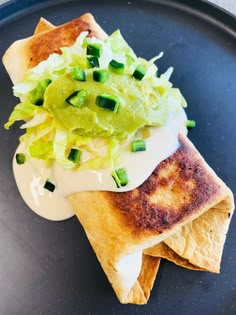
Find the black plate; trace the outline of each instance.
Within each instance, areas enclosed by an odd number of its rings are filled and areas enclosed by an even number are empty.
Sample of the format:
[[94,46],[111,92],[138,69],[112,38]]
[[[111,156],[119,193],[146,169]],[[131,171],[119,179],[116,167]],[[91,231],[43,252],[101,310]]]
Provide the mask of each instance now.
[[[37,216],[26,207],[17,190],[12,173],[11,160],[18,141],[19,129],[15,126],[8,132],[2,128],[16,100],[12,95],[10,79],[1,64],[0,79],[1,102],[0,129],[0,280],[0,314],[7,314],[139,314],[236,314],[236,250],[235,241],[236,237],[235,218],[233,218],[223,255],[221,275],[185,270],[163,260],[149,301],[147,306],[120,305],[115,296],[76,218],[60,223],[49,222]],[[204,1],[106,1],[12,1],[0,7],[0,56],[14,40],[31,35],[39,17],[43,16],[56,24],[60,24],[78,16],[87,11],[93,13],[97,20],[108,33],[120,28],[125,37],[137,54],[149,59],[162,50],[166,53],[158,63],[162,72],[172,64],[175,69],[172,79],[174,85],[180,87],[189,104],[188,115],[197,121],[197,128],[190,132],[189,136],[207,161],[224,181],[236,192],[236,148],[235,144],[236,126],[236,21],[234,17]]]

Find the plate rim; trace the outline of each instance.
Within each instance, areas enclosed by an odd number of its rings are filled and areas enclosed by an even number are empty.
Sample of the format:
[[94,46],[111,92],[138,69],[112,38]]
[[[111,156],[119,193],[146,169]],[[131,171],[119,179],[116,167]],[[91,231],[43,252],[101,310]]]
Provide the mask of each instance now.
[[[134,0],[129,3],[139,4],[148,3],[158,4],[166,6],[173,7],[192,14],[209,21],[212,24],[214,24],[224,31],[228,33],[236,39],[236,15],[214,3],[207,0],[141,0]],[[8,23],[13,18],[17,18],[32,11],[32,12],[36,11],[40,8],[51,7],[55,5],[59,5],[67,2],[76,2],[72,0],[42,0],[39,2],[36,0],[7,0],[7,2],[0,4],[0,28]],[[123,1],[117,1],[121,4],[126,3],[127,5],[127,1],[121,0]]]

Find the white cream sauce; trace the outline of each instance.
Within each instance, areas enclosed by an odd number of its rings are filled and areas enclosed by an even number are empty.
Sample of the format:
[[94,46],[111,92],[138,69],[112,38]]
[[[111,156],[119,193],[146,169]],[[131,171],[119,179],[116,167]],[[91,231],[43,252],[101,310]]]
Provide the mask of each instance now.
[[[59,191],[56,187],[52,193],[44,188],[44,184],[48,178],[51,182],[55,182],[50,168],[45,168],[43,161],[36,159],[31,159],[20,165],[16,163],[15,155],[14,157],[13,162],[13,170],[17,186],[22,197],[26,204],[37,214],[45,218],[50,220],[57,221],[64,220],[72,217],[74,213],[67,200]],[[24,144],[20,144],[17,149],[15,153],[26,153],[26,150]]]
[[[13,169],[16,182],[23,199],[32,210],[39,215],[47,219],[56,221],[68,219],[74,215],[73,211],[67,201],[66,196],[81,191],[87,191],[102,190],[122,192],[131,190],[141,185],[150,175],[158,164],[177,150],[179,145],[178,136],[179,132],[186,134],[187,132],[185,125],[187,119],[184,111],[182,108],[178,115],[175,114],[171,115],[167,123],[164,127],[150,127],[150,136],[145,140],[146,144],[146,151],[143,151],[134,153],[130,151],[130,146],[126,145],[122,151],[120,164],[115,167],[116,169],[121,168],[125,168],[130,182],[124,187],[118,189],[111,175],[111,169],[91,170],[64,170],[56,161],[49,169],[44,165],[43,161],[36,159],[28,158],[24,164],[18,166],[14,155],[13,164]],[[43,188],[46,180],[50,180],[56,187],[52,193]],[[27,153],[24,144],[20,144],[15,153]]]

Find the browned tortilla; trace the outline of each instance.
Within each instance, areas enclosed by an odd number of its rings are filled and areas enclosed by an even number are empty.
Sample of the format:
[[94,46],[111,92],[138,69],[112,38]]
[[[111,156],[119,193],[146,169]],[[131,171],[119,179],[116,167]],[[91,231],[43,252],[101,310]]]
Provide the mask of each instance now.
[[[171,156],[159,164],[149,178],[139,187],[131,191],[122,193],[110,192],[80,192],[68,197],[71,204],[84,228],[102,266],[118,297],[122,303],[127,303],[127,297],[131,294],[133,289],[129,282],[130,278],[126,274],[127,270],[134,272],[143,271],[138,263],[142,253],[159,257],[165,257],[180,265],[192,269],[207,270],[218,272],[225,238],[234,206],[231,192],[206,163],[192,144],[185,136],[179,136],[180,148]],[[185,237],[184,247],[188,255],[179,253],[179,243],[175,244],[176,237],[182,245],[182,229],[187,229],[189,233]],[[209,213],[210,222],[205,220]],[[162,250],[156,248],[162,244]],[[210,216],[213,210],[214,219]],[[138,303],[134,298],[133,303]]]
[[[158,270],[161,256],[181,266],[191,269],[219,272],[224,243],[230,220],[234,207],[232,193],[207,164],[187,138],[179,135],[180,147],[173,155],[158,165],[150,177],[139,187],[129,192],[122,193],[108,192],[80,192],[67,197],[71,204],[86,233],[91,244],[103,268],[121,303],[146,304]],[[3,62],[13,82],[18,82],[27,71],[54,52],[60,53],[60,47],[72,45],[80,32],[89,30],[89,36],[104,38],[106,34],[95,21],[91,14],[86,14],[79,18],[60,26],[55,27],[48,21],[41,19],[32,37],[13,43],[4,56]]]
[[[94,36],[102,39],[106,37],[107,35],[96,22],[91,14],[87,13],[78,18],[57,27],[48,27],[51,25],[44,20],[40,23],[37,31],[36,27],[36,35],[14,42],[7,50],[3,57],[3,62],[13,82],[16,83],[20,80],[27,71],[35,66],[40,62],[48,58],[51,53],[60,53],[60,47],[70,46],[74,43],[79,34],[84,31],[88,31],[90,37]],[[40,32],[40,26],[43,32]]]
[[[164,258],[174,263],[179,266],[192,270],[200,270],[204,271],[205,270],[192,264],[186,259],[185,259],[180,256],[167,245],[166,245],[164,241],[161,242],[145,250],[144,249],[144,253],[149,255],[153,257],[159,257]],[[176,233],[174,233],[173,236],[174,238]]]
[[27,55],[28,67],[31,68],[37,65],[41,61],[47,59],[50,54],[55,53],[60,53],[60,47],[71,46],[75,41],[79,34],[83,31],[89,31],[89,37],[96,36],[94,37],[103,38],[107,35],[101,30],[99,30],[99,27],[94,20],[91,14],[88,13],[79,18],[71,21],[61,26],[54,28],[46,33],[39,33],[38,35],[31,37],[31,39],[25,47],[24,49],[27,50]]
[[106,197],[114,208],[118,208],[125,220],[132,229],[136,235],[147,233],[162,233],[171,228],[177,223],[184,221],[191,216],[195,216],[198,211],[207,203],[214,201],[216,197],[221,193],[221,184],[213,180],[213,176],[203,164],[201,159],[197,157],[188,145],[187,141],[182,136],[180,149],[170,157],[164,161],[154,170],[152,174],[138,189],[124,193],[120,193],[106,192]]

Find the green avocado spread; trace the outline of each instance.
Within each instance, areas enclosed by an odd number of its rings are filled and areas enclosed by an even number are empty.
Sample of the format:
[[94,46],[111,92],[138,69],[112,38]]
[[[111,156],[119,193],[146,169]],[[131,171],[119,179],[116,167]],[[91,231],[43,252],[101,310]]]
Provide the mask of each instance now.
[[[158,69],[154,63],[155,58],[149,61],[142,58],[138,58],[123,38],[118,30],[106,39],[102,41],[94,38],[88,40],[86,31],[80,35],[73,46],[61,48],[62,54],[54,54],[27,73],[19,83],[14,86],[14,94],[22,100],[14,109],[5,126],[6,130],[16,121],[23,119],[24,123],[21,127],[27,132],[19,138],[26,144],[29,154],[33,157],[39,158],[49,162],[56,160],[65,168],[75,168],[74,163],[68,159],[68,152],[74,148],[91,153],[91,143],[96,139],[102,139],[108,146],[107,155],[111,161],[117,154],[121,142],[134,140],[140,133],[153,126],[164,126],[170,113],[177,112],[181,107],[186,105],[185,101],[179,90],[173,87],[169,80],[169,71],[160,76],[156,74]],[[90,156],[92,161],[102,157]],[[94,168],[96,163],[89,163],[89,167]],[[95,53],[91,56],[87,54]],[[80,163],[75,167],[80,167]]]

